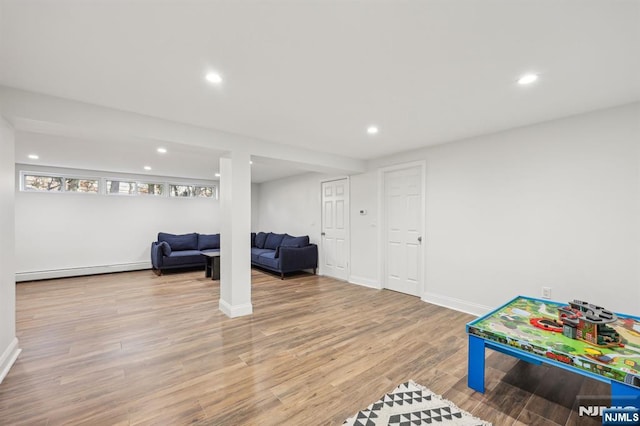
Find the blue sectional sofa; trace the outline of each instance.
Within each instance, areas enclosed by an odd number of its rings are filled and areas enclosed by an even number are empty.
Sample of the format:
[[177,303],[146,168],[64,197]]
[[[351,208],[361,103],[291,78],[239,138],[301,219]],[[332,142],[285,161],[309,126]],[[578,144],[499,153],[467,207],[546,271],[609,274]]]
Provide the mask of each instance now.
[[[318,252],[317,245],[309,243],[309,236],[294,237],[287,234],[281,234],[260,232],[251,234],[251,264],[280,274],[281,278],[284,278],[284,274],[301,270],[312,269],[314,274],[318,265]],[[160,232],[156,241],[151,243],[151,261],[153,269],[159,276],[163,270],[194,267],[205,267],[205,258],[201,253],[220,251],[220,234],[211,235],[194,233],[177,235]]]
[[310,244],[308,236],[293,237],[287,234],[282,234],[260,232],[251,234],[251,261],[252,265],[278,273],[284,278],[284,274],[287,273],[307,269],[312,269],[315,275],[318,264],[318,250],[316,244]]
[[160,232],[157,237],[157,241],[151,243],[151,261],[153,269],[156,273],[161,274],[163,270],[171,269],[195,267],[204,267],[205,263],[205,258],[201,253],[220,251],[220,238],[219,234],[202,234],[194,233],[178,235]]

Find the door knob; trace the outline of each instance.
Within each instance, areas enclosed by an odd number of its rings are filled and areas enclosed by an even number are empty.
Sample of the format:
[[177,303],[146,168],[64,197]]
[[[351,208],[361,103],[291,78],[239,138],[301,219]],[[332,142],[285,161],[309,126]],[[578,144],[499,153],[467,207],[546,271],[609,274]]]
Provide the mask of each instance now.
[[325,232],[321,232],[321,236],[325,236],[326,235]]
[[420,242],[421,243],[422,242],[422,238],[420,235],[417,239],[419,243]]

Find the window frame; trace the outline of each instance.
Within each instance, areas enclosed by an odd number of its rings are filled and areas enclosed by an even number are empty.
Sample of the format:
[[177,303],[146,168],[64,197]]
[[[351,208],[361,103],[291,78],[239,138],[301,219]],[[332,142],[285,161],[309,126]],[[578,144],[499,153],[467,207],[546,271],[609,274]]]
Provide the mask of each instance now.
[[[127,196],[129,197],[138,195],[137,188],[137,181],[134,179],[126,179],[106,177],[102,178],[104,185],[103,195],[110,196]],[[131,184],[133,184],[133,192],[110,192],[108,182],[115,182],[121,182]]]
[[[62,183],[63,181],[62,188],[62,192],[71,193],[76,193],[89,194],[100,195],[102,188],[102,183],[100,178],[94,177],[84,177],[68,175],[61,175]],[[97,187],[95,192],[79,191],[73,191],[67,190],[66,186],[67,184],[67,180],[77,180],[96,181]]]
[[[20,174],[20,191],[34,193],[59,193],[63,192],[64,184],[64,178],[61,176],[56,174],[35,172],[21,171]],[[25,181],[26,181],[27,176],[42,177],[60,178],[61,182],[59,190],[46,190],[32,189],[28,189]]]
[[[22,192],[35,193],[55,193],[78,194],[87,194],[100,195],[102,190],[102,183],[99,177],[85,175],[65,174],[46,172],[24,170],[20,170],[19,190]],[[60,190],[48,190],[28,189],[26,185],[26,179],[29,176],[57,178],[61,180]],[[96,192],[70,191],[66,189],[66,185],[67,179],[88,180],[97,181],[98,188]]]
[[[167,183],[163,182],[143,180],[137,180],[136,183],[136,195],[144,196],[159,197],[167,197]],[[159,185],[162,189],[162,193],[158,194],[146,192],[139,192],[140,185]]]
[[[18,187],[19,191],[33,193],[56,193],[79,194],[87,194],[109,196],[146,196],[177,199],[199,199],[219,201],[219,183],[214,183],[174,181],[170,180],[164,181],[129,178],[125,177],[101,176],[93,176],[86,174],[61,173],[33,171],[26,169],[19,170],[19,183]],[[61,184],[59,190],[51,190],[29,189],[25,183],[28,176],[52,178],[60,179]],[[71,179],[97,181],[98,188],[97,192],[71,191],[66,189],[67,180]],[[107,182],[114,181],[129,183],[134,185],[134,189],[131,193],[109,192]],[[140,185],[158,185],[162,187],[162,194],[139,192]],[[187,196],[173,195],[171,189],[176,186],[184,186],[192,188],[191,194]],[[211,188],[211,196],[206,196],[198,195],[198,190],[202,191],[202,188]]]

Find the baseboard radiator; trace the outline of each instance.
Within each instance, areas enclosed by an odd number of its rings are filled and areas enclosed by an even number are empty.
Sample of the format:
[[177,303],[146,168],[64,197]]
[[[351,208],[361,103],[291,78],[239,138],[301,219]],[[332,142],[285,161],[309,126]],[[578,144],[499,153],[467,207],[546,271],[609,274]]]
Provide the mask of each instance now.
[[130,271],[149,269],[151,268],[150,262],[137,262],[130,263],[107,265],[68,268],[36,271],[16,272],[16,282],[21,282],[39,280],[80,276]]

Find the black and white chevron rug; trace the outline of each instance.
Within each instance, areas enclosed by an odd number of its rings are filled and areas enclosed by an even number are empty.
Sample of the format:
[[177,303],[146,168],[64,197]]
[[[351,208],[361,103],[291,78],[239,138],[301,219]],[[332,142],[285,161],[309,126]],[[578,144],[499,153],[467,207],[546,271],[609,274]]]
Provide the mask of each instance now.
[[400,426],[433,425],[490,426],[492,424],[479,419],[462,410],[450,402],[433,393],[427,388],[412,381],[409,381],[400,385],[394,390],[344,422],[343,425],[356,426]]

